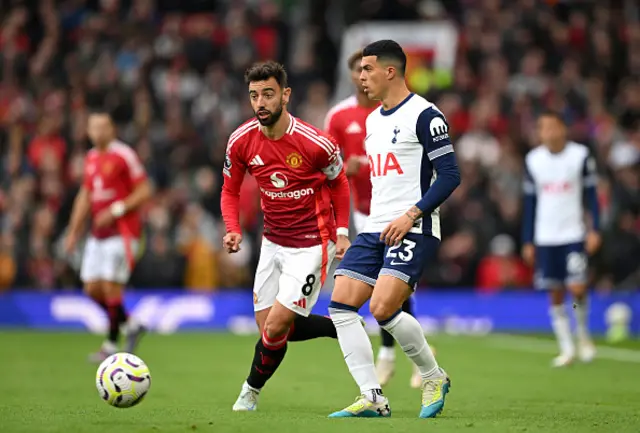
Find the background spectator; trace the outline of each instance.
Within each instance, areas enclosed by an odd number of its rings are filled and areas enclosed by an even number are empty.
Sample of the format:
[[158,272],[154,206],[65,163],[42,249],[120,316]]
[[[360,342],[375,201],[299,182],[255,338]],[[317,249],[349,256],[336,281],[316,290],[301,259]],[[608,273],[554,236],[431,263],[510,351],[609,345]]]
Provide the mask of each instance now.
[[291,75],[292,112],[318,127],[322,125],[341,66],[337,52],[345,26],[364,20],[451,20],[459,30],[459,47],[450,80],[439,80],[436,86],[416,81],[414,88],[439,105],[449,119],[464,182],[442,209],[443,241],[439,259],[425,274],[426,287],[479,286],[488,290],[530,286],[530,275],[518,258],[520,229],[520,184],[523,156],[535,144],[534,119],[545,107],[560,111],[570,124],[572,139],[589,144],[598,161],[605,239],[601,253],[594,259],[593,283],[600,288],[637,287],[640,282],[637,257],[640,253],[640,9],[632,2],[501,1],[485,0],[275,1],[42,0],[38,2],[4,1],[0,14],[0,183],[0,287],[54,288],[76,286],[77,258],[62,257],[58,247],[82,173],[82,159],[89,145],[84,129],[88,111],[99,106],[113,112],[121,138],[137,149],[157,188],[157,195],[146,208],[146,248],[131,283],[137,287],[182,286],[198,290],[249,286],[261,238],[258,188],[250,178],[243,187],[241,218],[246,237],[242,254],[231,257],[219,252],[221,232],[219,198],[224,150],[229,132],[252,115],[241,74],[253,61],[273,58],[285,63]]

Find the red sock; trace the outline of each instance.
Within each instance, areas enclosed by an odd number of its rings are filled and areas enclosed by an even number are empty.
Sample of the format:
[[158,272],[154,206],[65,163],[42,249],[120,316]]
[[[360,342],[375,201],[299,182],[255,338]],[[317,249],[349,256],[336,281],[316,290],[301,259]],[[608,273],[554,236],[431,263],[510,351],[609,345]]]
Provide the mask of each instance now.
[[118,342],[120,331],[120,325],[127,321],[127,315],[125,311],[121,297],[107,299],[106,304],[107,312],[109,319],[109,332],[108,337],[109,341],[116,343]]

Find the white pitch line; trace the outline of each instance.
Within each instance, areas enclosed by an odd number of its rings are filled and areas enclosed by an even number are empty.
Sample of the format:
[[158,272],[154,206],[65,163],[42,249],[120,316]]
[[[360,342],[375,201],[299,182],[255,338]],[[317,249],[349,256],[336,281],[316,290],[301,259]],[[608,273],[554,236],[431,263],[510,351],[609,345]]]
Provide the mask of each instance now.
[[[487,337],[489,346],[505,349],[535,353],[550,354],[555,354],[558,350],[557,344],[553,341],[545,340],[539,338],[504,334],[494,334]],[[597,346],[597,352],[596,359],[604,359],[622,362],[640,363],[640,351],[626,348],[616,348],[604,346]]]

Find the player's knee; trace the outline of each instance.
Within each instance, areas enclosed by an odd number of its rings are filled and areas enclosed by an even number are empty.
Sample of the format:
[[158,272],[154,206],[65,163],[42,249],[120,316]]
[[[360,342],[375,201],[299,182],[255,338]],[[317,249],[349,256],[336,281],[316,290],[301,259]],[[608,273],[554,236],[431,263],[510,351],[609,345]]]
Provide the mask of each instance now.
[[115,298],[122,297],[123,293],[123,287],[121,284],[113,282],[104,282],[103,286],[103,290],[106,297],[109,298]]
[[268,337],[272,339],[285,336],[289,331],[291,324],[280,321],[267,321],[264,326],[264,332]]
[[338,275],[335,280],[334,289],[332,293],[331,300],[340,304],[353,306],[358,308],[363,305],[365,301],[371,297],[372,287],[361,281],[355,280],[346,276]]
[[93,299],[97,301],[101,301],[103,297],[103,294],[101,282],[92,282],[88,283],[85,283],[83,290],[86,295]]
[[586,284],[573,284],[568,286],[568,289],[572,295],[576,298],[580,298],[584,297],[587,291],[587,287]]
[[385,321],[394,315],[399,310],[398,306],[391,304],[380,299],[375,299],[375,298],[371,300],[370,307],[370,312],[378,322]]
[[551,289],[549,293],[551,306],[552,305],[561,305],[564,303],[565,299],[565,294],[563,290],[559,289]]

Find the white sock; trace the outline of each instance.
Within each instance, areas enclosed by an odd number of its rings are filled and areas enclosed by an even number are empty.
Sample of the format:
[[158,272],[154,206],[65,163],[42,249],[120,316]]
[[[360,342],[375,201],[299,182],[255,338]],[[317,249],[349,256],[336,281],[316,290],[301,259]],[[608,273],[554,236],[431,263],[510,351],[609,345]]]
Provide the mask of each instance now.
[[571,334],[569,319],[565,308],[564,303],[560,305],[551,305],[549,312],[551,318],[551,322],[559,347],[561,354],[572,355],[575,353],[575,349]]
[[384,360],[392,362],[395,361],[395,349],[396,348],[392,347],[381,346],[379,349],[378,356],[378,360]]
[[575,301],[574,316],[576,323],[576,333],[579,341],[590,341],[590,336],[588,326],[589,308],[588,301],[585,297],[580,301]]
[[359,387],[362,394],[372,401],[381,393],[375,391],[381,389],[380,385],[375,372],[373,350],[370,340],[364,328],[356,311],[344,309],[331,303],[329,310],[330,316],[336,328],[339,343],[344,356],[345,361],[352,376]]
[[422,329],[418,321],[412,316],[404,312],[401,312],[389,321],[381,323],[382,327],[393,336],[407,356],[411,359],[418,368],[423,379],[427,379],[442,376],[442,372],[427,342]]
[[259,394],[261,390],[256,388],[252,387],[245,381],[242,386],[243,390],[250,390],[255,392]]

